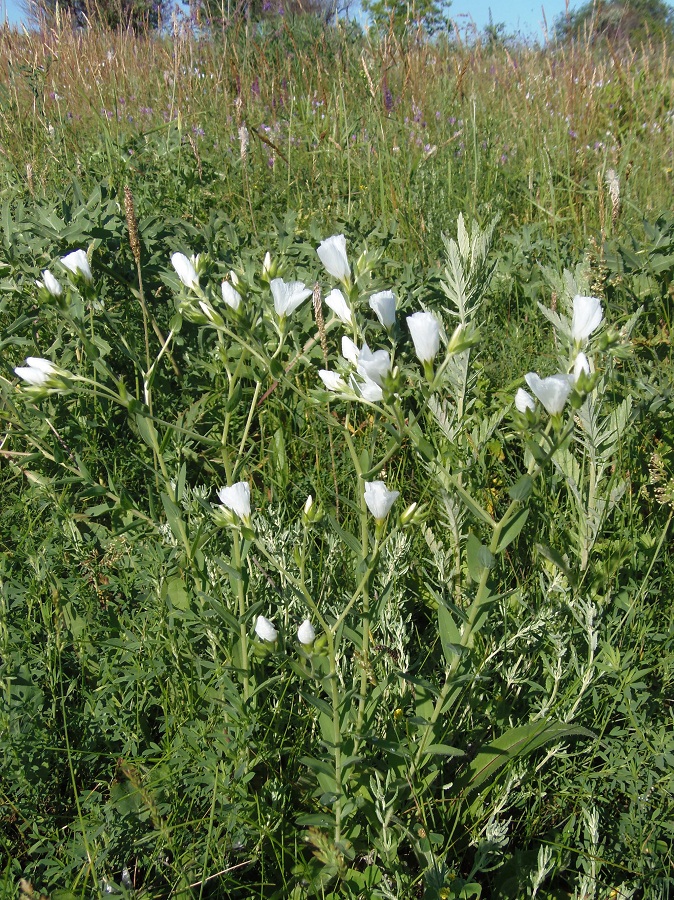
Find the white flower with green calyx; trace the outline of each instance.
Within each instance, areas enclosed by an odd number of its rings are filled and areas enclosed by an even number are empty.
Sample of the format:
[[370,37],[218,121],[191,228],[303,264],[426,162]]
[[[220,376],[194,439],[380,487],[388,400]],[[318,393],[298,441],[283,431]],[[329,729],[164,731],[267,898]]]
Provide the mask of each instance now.
[[342,323],[349,325],[353,325],[353,318],[351,310],[341,290],[335,288],[326,296],[324,302],[335,314]]
[[312,289],[306,287],[303,282],[296,281],[290,282],[286,282],[280,278],[275,278],[270,283],[270,287],[273,297],[275,310],[280,319],[289,315],[293,312],[313,293]]
[[366,376],[361,376],[361,380],[352,377],[352,385],[364,400],[373,403],[377,403],[382,401],[383,397],[383,391],[381,386]]
[[198,304],[204,316],[208,322],[218,328],[224,326],[224,321],[220,315],[219,315],[208,301],[200,300],[199,299]]
[[222,298],[226,305],[236,312],[240,307],[242,300],[240,293],[234,288],[230,282],[223,280],[221,286]]
[[342,356],[355,367],[358,364],[359,350],[355,343],[347,336],[343,336],[341,344]]
[[258,637],[264,641],[271,643],[274,643],[277,639],[278,633],[274,626],[266,617],[259,615],[256,620],[255,631]]
[[603,319],[603,312],[600,300],[596,298],[577,295],[573,298],[573,311],[571,327],[571,335],[574,342],[581,345],[599,326]]
[[350,278],[351,272],[346,251],[346,239],[344,235],[335,235],[322,241],[318,246],[316,251],[323,265],[328,273],[336,279],[344,282]]
[[369,302],[370,307],[375,313],[381,325],[387,330],[392,329],[395,323],[396,315],[396,298],[394,293],[388,289],[374,294],[370,297]]
[[199,288],[199,280],[196,268],[198,261],[198,256],[190,259],[184,254],[180,252],[174,252],[171,257],[171,262],[180,280],[186,288],[195,290]]
[[42,281],[37,281],[36,283],[39,288],[44,288],[52,297],[57,298],[61,296],[63,292],[63,288],[61,284],[49,270],[44,270],[42,273]]
[[525,377],[527,384],[535,396],[542,404],[548,413],[553,416],[559,415],[563,410],[573,386],[573,379],[571,375],[557,374],[541,379],[536,373],[530,372]]
[[60,259],[61,264],[75,276],[81,276],[87,284],[92,284],[93,278],[85,250],[79,249],[68,254]]
[[318,373],[326,389],[333,392],[339,392],[347,390],[347,386],[343,379],[336,373],[328,370],[322,369]]
[[585,353],[581,352],[577,354],[574,364],[573,376],[575,382],[579,379],[582,373],[584,373],[588,376],[591,374],[590,363]]
[[515,407],[520,413],[524,414],[528,411],[535,411],[535,400],[527,391],[522,388],[519,388],[516,393],[515,398]]
[[372,381],[380,387],[383,387],[383,379],[389,374],[391,367],[391,359],[389,353],[384,350],[371,351],[367,344],[364,344],[358,355],[357,370],[360,375],[364,378]]
[[50,361],[42,358],[28,357],[26,360],[27,365],[24,367],[15,367],[14,371],[16,375],[28,384],[35,387],[47,387],[50,383],[54,384],[59,372],[58,368]]
[[377,523],[382,523],[385,519],[398,496],[400,492],[387,489],[385,482],[379,480],[369,482],[365,482],[364,489],[365,502],[368,509],[375,519]]
[[251,502],[250,487],[247,482],[243,481],[230,486],[222,487],[218,492],[218,497],[222,506],[234,513],[242,521],[246,522],[250,519],[251,509]]
[[439,350],[440,342],[440,335],[439,324],[433,313],[421,311],[407,317],[406,321],[412,337],[416,355],[425,368],[429,367]]
[[316,636],[315,630],[308,618],[302,622],[297,631],[297,636],[300,643],[305,646],[312,646]]

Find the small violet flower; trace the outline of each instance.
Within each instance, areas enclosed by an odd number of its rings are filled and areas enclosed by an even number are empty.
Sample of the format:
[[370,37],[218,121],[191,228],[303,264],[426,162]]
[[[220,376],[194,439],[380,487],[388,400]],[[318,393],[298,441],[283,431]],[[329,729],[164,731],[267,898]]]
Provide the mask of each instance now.
[[371,308],[375,313],[381,324],[385,329],[390,330],[395,323],[396,313],[396,297],[392,291],[386,290],[372,295],[369,300],[369,304]]
[[321,242],[316,251],[327,272],[336,279],[343,281],[350,277],[351,271],[346,252],[346,239],[344,235],[335,235]]
[[366,482],[364,488],[364,495],[366,504],[369,510],[377,522],[382,522],[388,514],[393,504],[399,495],[399,491],[392,491],[387,489],[385,482],[378,480],[376,481]]
[[417,357],[422,364],[430,363],[438,353],[439,347],[439,325],[435,317],[430,312],[418,312],[407,318],[407,322],[414,344]]
[[189,259],[184,253],[176,252],[171,255],[171,262],[183,285],[189,289],[199,289],[199,280],[194,263],[196,258]]
[[572,389],[572,376],[559,374],[542,379],[533,371],[524,376],[528,386],[550,415],[559,415],[562,411]]
[[303,282],[296,281],[290,282],[286,282],[279,278],[275,278],[270,283],[270,287],[274,300],[274,305],[277,315],[281,318],[291,314],[295,310],[312,294],[312,289],[306,287]]
[[343,294],[339,289],[335,288],[325,298],[325,303],[337,316],[343,324],[353,325],[353,319],[351,310],[346,301]]
[[223,506],[233,512],[242,520],[246,520],[250,517],[251,507],[250,487],[248,483],[243,481],[228,487],[222,487],[218,492],[218,498]]
[[584,297],[577,294],[573,300],[573,313],[571,327],[572,340],[577,343],[582,343],[598,328],[602,321],[603,317],[603,311],[599,299],[592,297]]
[[278,632],[270,621],[266,617],[259,615],[256,620],[255,629],[256,634],[264,641],[271,643],[275,642],[278,636]]
[[79,249],[61,258],[61,264],[74,275],[79,275],[89,284],[93,283],[93,278],[85,250]]

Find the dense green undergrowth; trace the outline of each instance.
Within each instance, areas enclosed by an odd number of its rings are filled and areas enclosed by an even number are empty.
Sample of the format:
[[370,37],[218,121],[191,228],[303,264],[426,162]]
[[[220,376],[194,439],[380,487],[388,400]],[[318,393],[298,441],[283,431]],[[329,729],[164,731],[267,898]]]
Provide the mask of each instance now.
[[[101,35],[2,36],[5,76],[2,110],[0,545],[0,836],[3,896],[263,897],[668,898],[672,881],[672,573],[670,532],[674,499],[670,336],[674,235],[670,211],[672,118],[667,57],[647,49],[630,62],[595,60],[576,51],[382,45],[336,31],[307,35],[284,25],[278,33],[234,38],[225,47],[183,35],[170,42]],[[562,378],[563,406],[513,403],[530,372]],[[437,350],[425,361],[405,319],[424,310],[439,329]],[[277,278],[319,289],[283,316],[271,290]],[[339,233],[345,234],[349,274],[321,264],[316,247]],[[599,297],[602,321],[585,333],[575,322],[576,297]],[[365,484],[400,493],[385,515],[372,513]],[[13,372],[30,357],[58,366],[31,385]],[[250,490],[251,511],[227,508],[219,489]],[[386,324],[369,299],[394,290],[395,322]],[[347,323],[324,302],[340,286],[351,316]],[[58,261],[83,248],[92,279]],[[308,617],[315,635],[301,644],[296,628]]]

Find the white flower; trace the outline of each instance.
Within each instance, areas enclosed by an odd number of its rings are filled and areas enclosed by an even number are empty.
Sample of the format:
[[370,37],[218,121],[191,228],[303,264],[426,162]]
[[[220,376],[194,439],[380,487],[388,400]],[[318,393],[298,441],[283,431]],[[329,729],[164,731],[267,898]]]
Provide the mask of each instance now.
[[438,352],[439,348],[439,325],[435,317],[429,312],[417,312],[406,319],[414,344],[416,355],[422,364],[432,361]]
[[325,297],[325,303],[337,316],[345,324],[351,325],[353,321],[351,310],[346,301],[343,294],[339,289],[335,288]]
[[344,235],[335,235],[321,242],[316,251],[327,272],[335,278],[339,280],[344,280],[350,277],[350,267],[346,252],[346,239]]
[[15,367],[14,371],[16,375],[29,384],[37,386],[42,386],[46,384],[56,372],[56,368],[53,363],[43,358],[27,357],[27,367]]
[[237,311],[241,303],[241,296],[237,290],[227,281],[223,279],[221,286],[222,297],[224,302],[235,311]]
[[395,323],[396,311],[396,297],[392,291],[386,290],[372,295],[369,300],[369,304],[371,308],[376,314],[382,326],[388,330],[392,328]]
[[534,399],[527,391],[522,388],[519,388],[516,393],[515,398],[515,407],[520,413],[524,413],[528,410],[535,411],[535,403]]
[[391,491],[387,489],[385,482],[378,480],[365,483],[364,490],[365,501],[368,508],[371,513],[378,522],[385,519],[393,504],[399,495],[399,491]]
[[361,376],[374,382],[381,387],[383,380],[390,371],[391,364],[391,360],[388,352],[384,350],[370,351],[368,345],[364,344],[358,355],[357,370]]
[[171,262],[182,283],[189,289],[197,289],[199,286],[199,281],[194,262],[194,256],[191,261],[184,253],[176,252],[171,255]]
[[43,282],[37,281],[37,286],[46,288],[50,296],[57,297],[61,296],[63,289],[61,284],[49,270],[44,270],[42,273]]
[[270,283],[270,287],[274,300],[274,304],[277,315],[281,318],[290,314],[302,304],[312,293],[312,289],[305,287],[304,283],[297,281],[289,282],[285,282],[280,278],[275,278]]
[[581,352],[575,358],[573,375],[574,381],[577,381],[583,371],[588,377],[591,373],[589,361],[585,353]]
[[314,503],[313,497],[310,493],[305,501],[304,510],[303,510],[305,515],[309,515]]
[[375,403],[380,402],[383,398],[383,392],[381,387],[369,378],[365,377],[360,382],[353,379],[353,383],[364,400]]
[[240,518],[244,520],[250,518],[251,508],[250,487],[248,483],[243,481],[228,487],[222,487],[218,492],[218,497],[222,505],[233,512]]
[[315,630],[308,618],[302,622],[297,631],[297,636],[300,643],[304,645],[312,645],[316,636]]
[[255,629],[256,634],[263,640],[271,643],[275,642],[278,636],[278,632],[270,621],[266,617],[259,615],[256,620]]
[[564,374],[558,374],[542,379],[534,372],[530,372],[525,376],[525,380],[535,396],[539,400],[550,415],[557,415],[561,413],[572,389],[572,377]]
[[93,278],[85,250],[79,249],[61,258],[61,263],[70,271],[75,275],[81,275],[87,283],[93,283]]
[[341,345],[342,355],[345,359],[356,367],[358,363],[359,350],[355,343],[347,336],[343,336]]
[[576,342],[580,343],[587,339],[594,330],[601,324],[603,317],[602,307],[599,299],[592,297],[585,297],[577,295],[573,300],[573,312],[571,328],[572,339]]
[[326,388],[330,391],[336,392],[345,390],[347,386],[343,379],[336,373],[331,371],[322,369],[318,373]]

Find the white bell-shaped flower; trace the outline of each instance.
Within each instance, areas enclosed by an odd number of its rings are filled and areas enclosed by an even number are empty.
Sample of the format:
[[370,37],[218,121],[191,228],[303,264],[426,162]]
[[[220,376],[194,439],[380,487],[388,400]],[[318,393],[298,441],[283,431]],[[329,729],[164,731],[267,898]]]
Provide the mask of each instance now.
[[274,626],[266,617],[259,615],[256,620],[255,631],[259,638],[270,643],[274,643],[278,637],[278,633]]
[[223,506],[233,512],[242,520],[246,520],[250,517],[251,509],[251,502],[250,487],[247,482],[243,481],[230,486],[222,487],[218,492],[218,498]]
[[527,391],[522,388],[519,388],[516,393],[515,398],[515,407],[519,412],[524,414],[527,410],[534,411],[535,409],[535,400]]
[[48,360],[42,358],[28,357],[26,360],[27,365],[24,367],[15,367],[14,371],[18,377],[30,385],[41,386],[47,384],[56,373],[56,368],[54,364]]
[[328,370],[322,369],[318,373],[327,390],[337,392],[345,390],[347,386],[343,379],[336,373]]
[[413,341],[417,357],[422,364],[432,362],[439,350],[440,338],[439,325],[437,319],[429,312],[417,312],[406,319]]
[[342,322],[348,325],[353,325],[353,320],[352,313],[341,290],[334,288],[325,298],[325,303],[337,316]]
[[374,382],[381,387],[384,379],[390,371],[391,365],[391,361],[389,353],[384,350],[371,351],[367,344],[364,344],[358,355],[357,370],[361,376]]
[[313,644],[316,636],[315,630],[308,618],[306,618],[298,628],[297,633],[298,640],[302,645],[309,646]]
[[286,282],[280,278],[275,278],[270,283],[270,287],[274,300],[274,305],[277,315],[281,318],[289,315],[297,309],[308,297],[312,295],[312,289],[306,287],[304,283],[298,281]]
[[592,297],[584,297],[577,294],[573,300],[573,311],[571,327],[572,340],[577,343],[582,343],[598,328],[602,321],[603,317],[603,310],[599,299]]
[[577,381],[581,374],[584,373],[589,376],[591,374],[590,363],[585,353],[582,352],[578,353],[574,362],[574,366],[573,375],[574,381]]
[[88,283],[93,283],[93,278],[86,252],[80,248],[61,258],[61,262],[63,266],[75,275],[80,275]]
[[369,302],[370,307],[374,311],[382,326],[388,330],[392,328],[395,323],[396,313],[396,298],[393,292],[389,290],[385,290],[374,294],[370,297]]
[[174,252],[171,257],[171,262],[181,282],[189,289],[198,289],[199,285],[199,279],[193,261],[184,254],[180,252]]
[[524,377],[535,397],[539,400],[550,415],[558,415],[562,412],[572,388],[573,377],[565,374],[557,374],[541,379],[535,372],[530,372]]
[[399,495],[398,491],[391,490],[387,489],[385,482],[379,480],[370,482],[366,482],[364,486],[364,491],[365,501],[368,509],[378,523],[383,521],[388,514],[393,504]]
[[317,248],[317,253],[323,265],[328,273],[336,279],[343,281],[349,278],[351,273],[346,251],[346,239],[343,234],[333,236],[324,240]]
[[44,270],[42,273],[42,282],[38,281],[37,283],[39,287],[43,287],[47,290],[49,294],[55,298],[61,296],[63,289],[61,284],[49,270]]
[[239,309],[242,299],[238,291],[234,288],[230,282],[223,280],[221,286],[222,297],[225,304],[235,311]]

